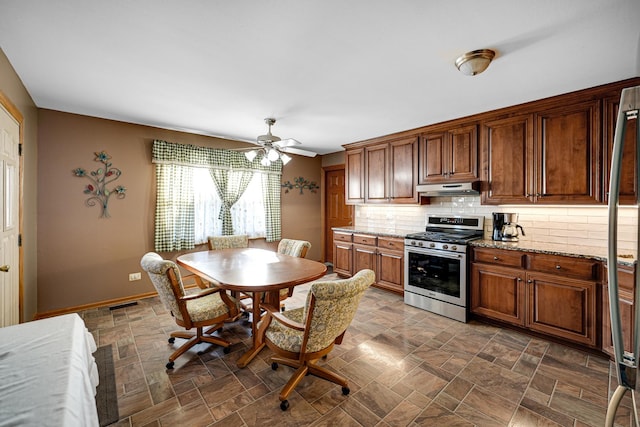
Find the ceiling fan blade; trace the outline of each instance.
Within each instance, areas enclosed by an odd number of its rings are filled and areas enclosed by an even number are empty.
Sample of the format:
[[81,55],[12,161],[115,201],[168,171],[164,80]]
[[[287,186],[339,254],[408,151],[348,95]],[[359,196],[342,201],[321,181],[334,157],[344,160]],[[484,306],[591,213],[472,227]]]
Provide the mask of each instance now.
[[274,142],[274,145],[276,145],[281,148],[294,146],[297,145],[301,145],[301,142],[291,138],[287,138],[279,141]]
[[288,153],[300,155],[310,157],[314,157],[318,154],[317,153],[309,151],[291,147],[283,147],[282,146],[281,151]]

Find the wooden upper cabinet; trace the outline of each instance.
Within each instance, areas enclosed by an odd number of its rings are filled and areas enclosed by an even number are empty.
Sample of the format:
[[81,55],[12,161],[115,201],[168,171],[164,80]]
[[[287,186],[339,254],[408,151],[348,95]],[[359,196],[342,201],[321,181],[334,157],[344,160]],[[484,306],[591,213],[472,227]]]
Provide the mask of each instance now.
[[409,136],[347,149],[345,155],[346,189],[346,204],[359,204],[364,203],[377,204],[381,203],[416,204],[421,202],[416,190],[418,171],[418,135]]
[[388,185],[389,171],[389,147],[388,143],[384,143],[365,147],[365,203],[388,203],[390,194]]
[[472,124],[437,132],[422,134],[420,145],[419,172],[419,184],[475,181],[478,177],[477,162],[478,158],[477,151],[478,141],[476,124]]
[[536,188],[534,196],[537,203],[593,204],[602,201],[599,161],[601,151],[599,126],[599,101],[595,100],[554,108],[536,114],[536,138],[535,142],[536,160]]
[[416,190],[418,173],[418,137],[410,137],[389,142],[390,162],[390,203],[419,203],[419,197]]
[[533,115],[524,115],[484,122],[481,126],[480,151],[481,179],[483,183],[482,204],[524,204],[533,202],[532,194],[534,193],[534,160]]
[[364,191],[365,186],[364,148],[356,148],[354,149],[347,149],[345,153],[345,162],[346,184],[345,189],[346,193],[345,202],[348,204],[364,203],[365,195]]
[[[627,125],[624,142],[620,181],[619,198],[619,204],[635,204],[638,196],[637,182],[636,145],[637,125],[638,119],[627,121]],[[603,102],[603,127],[604,155],[603,161],[605,174],[604,175],[604,190],[605,194],[604,201],[608,203],[608,196],[610,181],[611,166],[615,129],[619,108],[620,94],[613,97],[605,98]]]

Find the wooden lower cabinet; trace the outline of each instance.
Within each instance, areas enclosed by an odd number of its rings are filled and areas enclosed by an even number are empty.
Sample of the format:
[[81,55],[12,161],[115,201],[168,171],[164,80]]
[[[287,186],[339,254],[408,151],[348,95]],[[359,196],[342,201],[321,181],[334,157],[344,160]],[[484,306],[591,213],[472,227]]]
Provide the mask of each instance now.
[[[550,336],[591,347],[598,347],[598,316],[597,306],[599,269],[597,261],[560,256],[533,254],[528,254],[518,251],[508,251],[485,248],[474,248],[471,267],[470,282],[471,295],[470,310],[474,314],[502,322],[508,323]],[[532,268],[550,271],[533,271]],[[559,274],[551,273],[559,270]]]
[[353,254],[352,233],[334,232],[333,234],[334,244],[333,267],[333,271],[339,275],[345,277],[350,277],[353,270]]
[[597,343],[596,326],[596,282],[565,278],[561,276],[539,273],[527,273],[528,303],[526,326],[532,330],[594,347]]
[[486,264],[472,263],[471,268],[471,312],[519,326],[525,326],[525,297],[523,281],[524,272],[518,269]]
[[404,283],[404,240],[400,238],[369,235],[365,234],[338,232],[334,231],[334,270],[340,277],[349,277],[363,269],[372,269],[376,275],[376,281],[373,286],[398,293],[403,295]]

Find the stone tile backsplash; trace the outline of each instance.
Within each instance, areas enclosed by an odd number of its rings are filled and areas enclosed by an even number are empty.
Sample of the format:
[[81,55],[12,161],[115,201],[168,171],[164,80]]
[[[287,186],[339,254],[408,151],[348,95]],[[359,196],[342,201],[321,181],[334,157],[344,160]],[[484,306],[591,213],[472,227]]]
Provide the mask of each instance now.
[[[607,234],[608,212],[606,206],[481,206],[479,196],[466,196],[462,197],[440,197],[431,199],[431,204],[422,206],[382,205],[365,205],[355,206],[355,226],[386,229],[402,234],[422,231],[425,226],[426,216],[430,214],[473,215],[481,215],[485,217],[485,238],[490,240],[492,231],[492,212],[514,212],[519,214],[519,223],[524,229],[526,235],[519,238],[523,241],[576,245],[607,248]],[[636,250],[638,208],[633,207],[621,207],[619,208],[618,247],[624,250]]]

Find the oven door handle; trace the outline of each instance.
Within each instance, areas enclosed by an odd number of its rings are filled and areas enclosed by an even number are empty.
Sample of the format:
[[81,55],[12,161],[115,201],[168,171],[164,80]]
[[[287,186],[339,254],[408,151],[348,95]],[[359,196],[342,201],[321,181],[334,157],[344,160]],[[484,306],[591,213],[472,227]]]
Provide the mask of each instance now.
[[463,259],[467,256],[465,253],[455,252],[451,252],[435,250],[425,249],[421,249],[415,250],[417,249],[413,248],[405,248],[405,254],[406,258],[411,253],[419,255],[427,255],[445,258],[454,259]]

